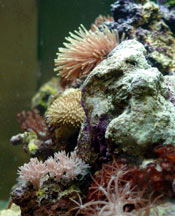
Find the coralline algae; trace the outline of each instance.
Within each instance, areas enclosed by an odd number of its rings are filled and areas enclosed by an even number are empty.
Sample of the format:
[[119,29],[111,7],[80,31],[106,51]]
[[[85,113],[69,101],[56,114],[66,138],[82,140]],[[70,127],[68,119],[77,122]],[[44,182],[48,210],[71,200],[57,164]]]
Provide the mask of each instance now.
[[[85,81],[83,85],[83,95],[82,100],[87,110],[86,114],[90,125],[95,126],[98,124],[100,116],[108,116],[108,123],[105,134],[105,137],[109,146],[112,151],[116,150],[120,153],[131,156],[143,156],[147,150],[158,144],[170,144],[175,145],[175,108],[173,104],[170,100],[169,92],[164,77],[157,68],[154,68],[149,65],[145,57],[146,51],[143,45],[135,40],[127,40],[118,45],[114,51],[110,54],[108,59],[104,60],[101,64],[94,69]],[[79,149],[82,144],[81,142],[85,134],[82,129],[79,138]],[[91,136],[91,132],[89,132],[89,137]],[[88,126],[85,124],[84,128]]]
[[118,0],[113,4],[111,6],[111,11],[113,15],[115,21],[107,25],[112,29],[118,30],[121,34],[124,33],[130,39],[135,39],[142,43],[148,52],[147,53],[146,57],[149,62],[153,67],[157,67],[161,73],[165,74],[169,74],[175,70],[175,55],[174,57],[175,42],[173,34],[174,32],[174,22],[175,18],[174,11],[165,10],[161,10],[158,5],[151,1],[145,0],[135,0],[137,1],[129,0]]

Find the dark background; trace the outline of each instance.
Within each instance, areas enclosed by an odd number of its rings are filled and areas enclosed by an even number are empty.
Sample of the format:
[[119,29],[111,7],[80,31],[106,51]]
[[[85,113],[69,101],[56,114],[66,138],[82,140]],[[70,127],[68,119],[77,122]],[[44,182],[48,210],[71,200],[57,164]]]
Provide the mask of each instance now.
[[38,56],[40,64],[40,76],[38,82],[40,84],[48,80],[53,75],[54,61],[52,61],[56,58],[56,54],[58,47],[63,47],[62,43],[66,40],[64,38],[69,35],[67,34],[72,31],[77,30],[81,23],[88,29],[89,29],[91,25],[99,14],[106,15],[110,15],[110,4],[114,2],[114,0],[87,0],[89,1],[81,0],[67,0],[63,1],[59,0],[39,0],[37,5],[38,5],[38,18],[39,23],[38,28],[39,31],[38,36],[38,43],[39,49]]
[[1,200],[7,200],[12,186],[16,183],[16,176],[17,168],[30,159],[23,153],[22,146],[11,146],[9,141],[11,136],[21,132],[18,124],[16,120],[16,114],[24,109],[29,110],[32,97],[40,86],[42,84],[56,74],[53,71],[54,65],[54,61],[58,47],[61,47],[65,37],[68,36],[68,32],[77,30],[81,23],[88,29],[95,19],[99,14],[106,15],[110,14],[109,7],[115,1],[109,0],[90,0],[86,1],[80,0],[14,0],[0,0],[0,23],[1,27],[0,44],[0,124],[0,180],[0,207],[1,205]]

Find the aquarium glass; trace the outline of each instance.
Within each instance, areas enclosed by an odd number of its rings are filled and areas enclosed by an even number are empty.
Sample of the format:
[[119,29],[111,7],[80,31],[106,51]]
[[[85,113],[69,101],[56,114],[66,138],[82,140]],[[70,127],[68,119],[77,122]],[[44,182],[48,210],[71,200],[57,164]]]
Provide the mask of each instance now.
[[53,72],[54,65],[54,61],[58,47],[62,45],[68,32],[76,30],[82,24],[88,29],[97,16],[102,13],[108,16],[110,5],[113,0],[104,1],[98,0],[94,2],[93,0],[85,1],[75,0],[71,1],[49,0],[1,0],[0,3],[0,23],[1,27],[0,44],[1,49],[0,60],[0,116],[0,145],[1,149],[0,154],[0,173],[1,178],[0,185],[0,199],[3,207],[5,201],[9,200],[9,196],[12,186],[16,184],[17,172],[18,167],[29,161],[29,156],[23,150],[22,145],[14,146],[9,142],[12,136],[22,132],[16,118],[17,113],[22,111],[31,109],[31,99],[41,85],[57,74]]

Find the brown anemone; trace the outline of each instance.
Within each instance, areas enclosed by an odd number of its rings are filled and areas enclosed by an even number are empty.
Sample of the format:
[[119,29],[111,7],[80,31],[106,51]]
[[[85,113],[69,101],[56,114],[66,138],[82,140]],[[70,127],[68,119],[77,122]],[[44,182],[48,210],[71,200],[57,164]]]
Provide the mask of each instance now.
[[55,71],[59,71],[59,75],[64,79],[72,81],[80,77],[84,77],[88,75],[96,65],[100,63],[104,59],[105,59],[111,50],[115,48],[115,46],[119,43],[119,39],[118,32],[114,30],[110,31],[105,25],[100,31],[96,26],[94,31],[90,30],[88,31],[82,24],[79,28],[79,31],[75,31],[74,33],[68,33],[71,35],[65,39],[69,42],[64,44],[65,48],[59,48],[57,53],[58,57],[55,60],[55,67],[56,65]]

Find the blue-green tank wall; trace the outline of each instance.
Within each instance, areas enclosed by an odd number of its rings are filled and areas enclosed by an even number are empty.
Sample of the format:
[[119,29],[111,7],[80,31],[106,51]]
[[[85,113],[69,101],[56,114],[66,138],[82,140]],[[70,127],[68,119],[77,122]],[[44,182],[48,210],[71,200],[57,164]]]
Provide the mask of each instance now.
[[37,6],[35,0],[0,0],[0,26],[1,30],[0,37],[0,200],[8,200],[11,187],[16,183],[16,177],[17,167],[23,164],[27,159],[27,157],[24,153],[21,146],[17,147],[12,146],[9,141],[11,136],[21,131],[16,120],[16,113],[20,112],[21,110],[30,108],[30,99],[36,90],[37,78],[37,35]]

